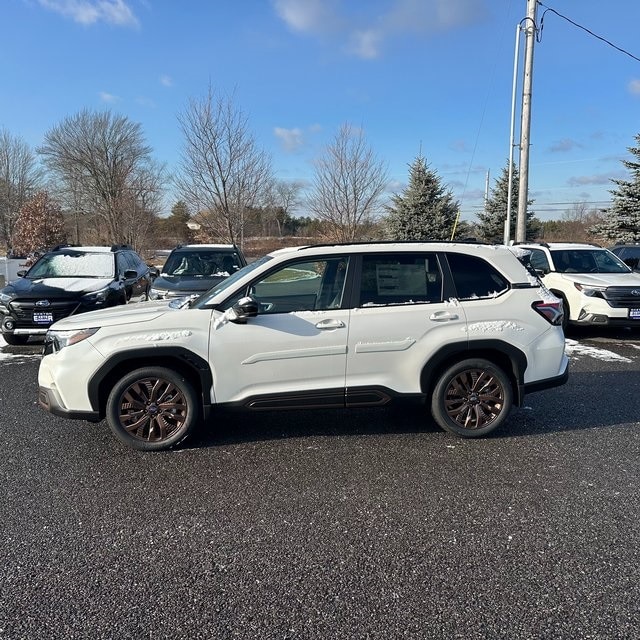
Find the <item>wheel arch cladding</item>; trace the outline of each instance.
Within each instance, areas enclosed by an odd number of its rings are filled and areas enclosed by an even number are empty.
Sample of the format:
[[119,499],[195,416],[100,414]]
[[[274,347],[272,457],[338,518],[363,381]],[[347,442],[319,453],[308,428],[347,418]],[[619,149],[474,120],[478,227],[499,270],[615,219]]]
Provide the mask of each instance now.
[[156,347],[145,349],[137,349],[116,353],[105,362],[93,375],[89,381],[88,388],[89,398],[92,408],[104,418],[107,399],[110,391],[116,382],[129,372],[139,368],[155,366],[167,368],[175,371],[183,376],[191,383],[201,399],[202,406],[206,409],[210,404],[208,393],[213,381],[211,370],[207,361],[187,349],[180,347]]
[[524,375],[527,365],[527,359],[525,354],[512,344],[499,340],[473,340],[463,344],[455,344],[447,345],[435,353],[424,366],[421,375],[421,389],[427,396],[431,395],[439,378],[445,370],[455,362],[460,360],[472,358],[482,358],[492,362],[504,370],[511,382],[515,405],[520,405],[523,399]]

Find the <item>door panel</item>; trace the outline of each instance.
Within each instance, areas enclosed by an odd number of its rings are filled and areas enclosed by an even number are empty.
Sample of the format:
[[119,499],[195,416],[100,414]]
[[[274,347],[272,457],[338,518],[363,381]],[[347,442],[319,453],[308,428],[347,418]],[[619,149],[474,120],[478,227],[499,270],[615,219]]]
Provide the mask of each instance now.
[[428,253],[398,253],[363,255],[362,268],[357,306],[351,313],[347,360],[347,400],[352,390],[378,386],[386,387],[400,393],[420,393],[420,371],[430,355],[449,342],[458,342],[466,327],[465,313],[458,302],[443,300],[443,277],[439,259],[436,254]]
[[340,256],[310,262],[290,261],[240,292],[229,302],[249,294],[259,303],[260,313],[254,318],[249,318],[245,324],[236,324],[228,321],[228,315],[220,311],[215,311],[211,327],[210,356],[214,371],[214,388],[217,403],[240,402],[256,396],[287,395],[311,391],[331,390],[330,396],[344,404],[346,355],[350,313],[348,309],[328,308],[336,299],[341,299],[344,285],[347,260]]

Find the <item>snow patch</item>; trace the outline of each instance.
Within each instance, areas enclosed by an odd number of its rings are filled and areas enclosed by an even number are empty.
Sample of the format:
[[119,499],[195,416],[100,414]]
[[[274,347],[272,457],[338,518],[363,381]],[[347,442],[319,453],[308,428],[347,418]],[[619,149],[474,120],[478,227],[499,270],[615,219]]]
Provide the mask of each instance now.
[[175,341],[189,337],[193,333],[189,330],[178,330],[180,331],[166,332],[160,332],[148,334],[142,334],[131,336],[127,336],[122,338],[117,341],[117,344],[123,344],[133,342],[152,342]]
[[624,356],[620,355],[608,350],[588,345],[582,344],[574,340],[566,338],[565,341],[565,353],[571,357],[588,356],[595,359],[610,362],[624,362],[631,363],[633,360]]
[[469,324],[464,330],[468,332],[486,333],[495,332],[501,332],[506,330],[523,331],[524,328],[511,321],[493,321],[489,322],[480,322]]

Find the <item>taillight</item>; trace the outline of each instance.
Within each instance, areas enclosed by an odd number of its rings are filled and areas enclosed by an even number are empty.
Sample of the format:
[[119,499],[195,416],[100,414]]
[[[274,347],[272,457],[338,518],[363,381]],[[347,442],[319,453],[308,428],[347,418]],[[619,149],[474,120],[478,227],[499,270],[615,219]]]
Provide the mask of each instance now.
[[559,299],[554,301],[537,301],[532,304],[532,308],[536,311],[552,324],[557,326],[562,324],[564,313],[562,300]]

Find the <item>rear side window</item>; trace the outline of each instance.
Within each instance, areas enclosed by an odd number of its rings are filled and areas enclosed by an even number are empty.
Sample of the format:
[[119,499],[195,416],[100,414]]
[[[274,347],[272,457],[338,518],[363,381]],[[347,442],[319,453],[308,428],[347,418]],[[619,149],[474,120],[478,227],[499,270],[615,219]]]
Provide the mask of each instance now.
[[509,289],[509,283],[496,269],[483,259],[473,256],[456,253],[448,253],[447,258],[451,269],[458,299],[469,299],[495,297]]
[[442,301],[442,275],[436,254],[397,253],[399,254],[369,255],[363,254],[359,306],[363,307],[405,304],[422,304]]

